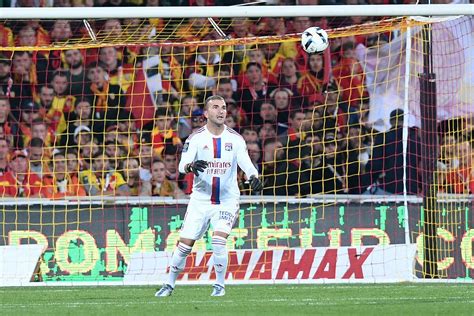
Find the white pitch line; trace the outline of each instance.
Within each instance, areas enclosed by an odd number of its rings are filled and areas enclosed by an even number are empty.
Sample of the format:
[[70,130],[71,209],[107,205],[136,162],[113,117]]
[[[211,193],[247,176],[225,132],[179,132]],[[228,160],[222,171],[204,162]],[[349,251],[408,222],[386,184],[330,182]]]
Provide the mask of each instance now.
[[[380,304],[381,301],[426,301],[426,298],[402,297],[379,298],[373,297],[364,297],[360,298],[354,297],[347,297],[343,298],[307,298],[296,300],[280,298],[270,299],[265,299],[266,302],[275,302],[273,303],[284,302],[289,303],[290,306],[311,305],[339,305],[340,302],[346,301],[350,301],[354,304]],[[160,304],[166,301],[150,297],[150,300],[124,302],[120,303],[116,302],[99,301],[101,302],[93,301],[73,302],[65,303],[55,302],[33,303],[29,304],[19,303],[1,303],[0,307],[5,308],[26,308],[46,306],[59,306],[72,307],[102,305],[130,306],[141,305],[144,303],[151,304]],[[234,300],[221,300],[217,301],[203,300],[192,300],[184,302],[187,304],[196,304],[219,305],[234,303]],[[457,300],[461,300],[465,303],[474,303],[474,300],[465,300],[467,297],[457,296],[453,297],[449,296],[449,301]],[[254,303],[261,302],[261,299],[246,299],[245,303]]]

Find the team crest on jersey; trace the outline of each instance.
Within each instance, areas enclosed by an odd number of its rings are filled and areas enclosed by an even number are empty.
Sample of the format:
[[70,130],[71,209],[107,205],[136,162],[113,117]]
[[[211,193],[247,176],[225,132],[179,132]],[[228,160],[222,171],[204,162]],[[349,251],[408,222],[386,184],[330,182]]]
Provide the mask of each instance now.
[[206,145],[204,145],[203,150],[209,150],[209,147]]
[[185,143],[183,146],[182,152],[187,152],[189,147],[189,143]]
[[232,151],[232,143],[225,143],[225,150],[228,151]]

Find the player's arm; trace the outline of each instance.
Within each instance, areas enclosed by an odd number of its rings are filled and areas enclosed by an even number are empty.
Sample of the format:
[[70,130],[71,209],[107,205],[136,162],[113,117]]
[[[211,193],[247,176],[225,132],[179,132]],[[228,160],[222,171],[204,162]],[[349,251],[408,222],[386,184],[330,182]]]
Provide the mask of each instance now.
[[195,138],[192,140],[186,140],[186,141],[183,147],[181,158],[179,165],[179,172],[183,174],[193,172],[197,177],[199,174],[199,172],[203,172],[207,167],[207,162],[202,160],[195,160],[197,155],[197,143]]
[[247,147],[243,139],[240,143],[241,147],[237,152],[237,161],[238,165],[244,172],[249,180],[250,186],[253,191],[257,192],[261,191],[263,187],[262,183],[259,179],[257,170],[251,161],[250,156],[249,158]]

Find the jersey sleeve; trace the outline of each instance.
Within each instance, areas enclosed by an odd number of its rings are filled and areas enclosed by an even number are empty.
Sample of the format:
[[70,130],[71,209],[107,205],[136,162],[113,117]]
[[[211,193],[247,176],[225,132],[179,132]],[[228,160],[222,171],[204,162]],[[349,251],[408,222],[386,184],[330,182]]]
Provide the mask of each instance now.
[[196,137],[191,138],[193,139],[187,139],[183,146],[180,163],[179,164],[179,172],[184,174],[186,173],[185,168],[186,165],[193,162],[195,159],[197,152],[197,141]]
[[250,156],[249,158],[247,147],[245,141],[242,139],[240,139],[239,144],[239,148],[237,152],[237,162],[239,167],[243,170],[246,175],[248,180],[251,176],[255,176],[258,177],[258,172],[257,170],[251,161]]

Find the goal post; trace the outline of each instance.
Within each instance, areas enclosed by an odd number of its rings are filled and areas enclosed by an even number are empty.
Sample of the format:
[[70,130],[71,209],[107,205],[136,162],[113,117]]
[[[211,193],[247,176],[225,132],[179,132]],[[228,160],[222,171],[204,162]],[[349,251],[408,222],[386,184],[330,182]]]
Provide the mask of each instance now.
[[[203,124],[203,99],[212,94],[221,94],[227,99],[230,124],[244,136],[252,160],[266,185],[262,195],[251,195],[243,176],[239,174],[239,187],[243,195],[233,230],[226,244],[230,251],[228,280],[237,283],[401,282],[436,278],[470,282],[474,276],[473,170],[474,121],[472,68],[474,56],[472,22],[473,5],[454,5],[175,7],[139,8],[5,8],[0,11],[0,31],[14,35],[11,45],[0,46],[0,66],[11,66],[11,77],[1,81],[0,105],[8,99],[9,112],[5,121],[0,112],[0,143],[8,138],[9,154],[4,156],[7,166],[0,175],[0,247],[39,243],[44,249],[37,279],[47,283],[62,281],[75,284],[87,282],[160,283],[166,271],[169,256],[178,239],[193,180],[179,175],[175,168],[186,137]],[[215,277],[212,267],[210,228],[188,259],[181,283],[210,283]],[[332,45],[321,55],[308,55],[300,48],[301,25],[325,27]],[[29,169],[42,175],[25,190],[9,184],[5,176],[22,159],[28,159]],[[61,37],[54,30],[59,19],[68,25],[71,35]],[[28,42],[22,35],[34,31],[34,41]],[[35,143],[41,143],[42,153],[35,158]],[[221,145],[223,151],[235,150],[232,143]],[[226,172],[216,164],[212,172]],[[13,125],[21,131],[14,135]]]
[[357,16],[380,16],[384,17],[411,16],[441,16],[472,15],[474,10],[471,4],[461,4],[453,5],[447,4],[433,5],[421,4],[419,5],[385,5],[375,6],[355,5],[333,6],[318,5],[300,6],[228,6],[194,7],[183,9],[183,7],[148,7],[144,8],[130,7],[104,8],[90,8],[86,7],[79,10],[75,8],[2,8],[0,19],[85,19],[130,18],[178,18],[219,17],[223,18],[242,17],[292,17],[301,16],[324,17]]

